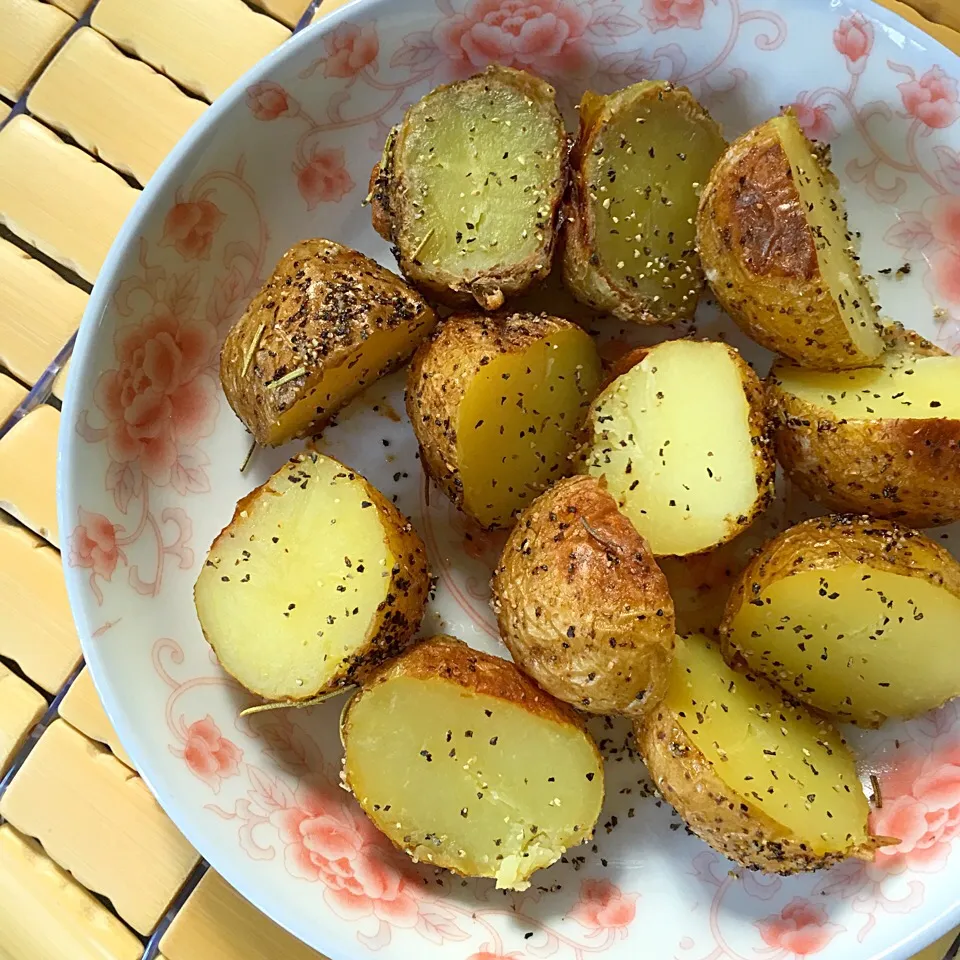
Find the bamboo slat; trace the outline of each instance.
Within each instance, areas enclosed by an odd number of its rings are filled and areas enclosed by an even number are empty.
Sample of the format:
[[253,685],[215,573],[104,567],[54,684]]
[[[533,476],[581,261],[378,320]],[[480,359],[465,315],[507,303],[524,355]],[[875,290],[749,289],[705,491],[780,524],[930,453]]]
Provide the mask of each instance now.
[[32,687],[0,663],[0,775],[2,775],[25,739],[29,731],[39,720],[47,705],[46,700]]
[[131,769],[136,769],[123,747],[105,712],[95,688],[88,668],[84,667],[78,675],[59,705],[59,715],[76,729],[88,737],[105,745],[112,751],[115,757]]
[[[0,423],[4,422],[26,395],[26,390],[12,378],[0,373]],[[2,323],[2,316],[0,316],[0,323]]]
[[74,23],[74,19],[59,9],[39,0],[0,0],[0,95],[16,100],[39,70],[48,56]]
[[251,0],[254,5],[262,9],[291,27],[294,27],[309,5],[310,0]]

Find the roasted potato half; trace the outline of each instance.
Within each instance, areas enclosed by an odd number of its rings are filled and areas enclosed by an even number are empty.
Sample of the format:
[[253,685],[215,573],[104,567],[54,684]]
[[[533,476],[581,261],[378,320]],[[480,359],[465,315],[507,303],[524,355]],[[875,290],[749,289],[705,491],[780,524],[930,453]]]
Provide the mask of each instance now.
[[761,382],[735,349],[723,343],[677,339],[637,351],[629,358],[634,365],[615,379],[593,403],[587,425],[587,440],[581,454],[583,472],[605,477],[608,490],[656,555],[684,555],[705,552],[737,536],[773,499],[774,462],[769,443]]
[[960,520],[960,360],[916,337],[900,336],[887,350],[880,366],[831,373],[809,370],[784,359],[775,364],[766,383],[776,456],[792,480],[813,499],[836,511],[865,513],[922,528]]
[[569,321],[533,313],[495,315],[455,315],[446,320],[416,354],[409,369],[406,400],[408,413],[419,443],[423,467],[460,509],[486,527],[509,526],[514,516],[552,482],[570,472],[580,424],[596,392],[601,374],[600,360],[590,335]]
[[493,603],[502,637],[515,662],[547,692],[587,712],[639,717],[663,699],[675,640],[674,607],[666,580],[646,544],[597,478],[577,475],[560,481],[537,499],[519,518],[506,544],[493,578]]
[[332,416],[367,386],[406,361],[435,325],[437,316],[423,298],[392,273],[356,251],[322,238],[297,243],[282,257],[272,275],[227,336],[221,352],[220,379],[229,404],[260,445],[281,445],[296,437],[319,432]]
[[875,361],[883,351],[876,306],[866,280],[861,276],[856,239],[847,224],[844,201],[825,150],[808,142],[791,111],[766,122],[735,141],[714,169],[702,197],[698,217],[698,246],[706,274],[718,301],[745,332],[760,344],[811,368],[832,370],[864,366]]
[[666,700],[646,719],[634,724],[638,745],[656,786],[695,833],[718,851],[744,867],[784,875],[821,868],[848,857],[871,860],[880,842],[868,832],[869,807],[857,775],[855,760],[838,732],[827,722],[788,702],[779,690],[763,680],[731,669],[724,661],[717,647],[699,635],[679,641]]
[[398,847],[414,858],[467,876],[496,878],[498,888],[524,890],[534,872],[557,861],[566,849],[591,838],[604,796],[603,766],[598,750],[574,711],[547,695],[508,661],[474,650],[451,637],[438,636],[425,641],[384,667],[347,705],[341,728],[345,751],[344,781],[375,825]]
[[380,164],[372,171],[370,196],[375,229],[393,244],[401,271],[417,287],[452,306],[478,305],[491,311],[549,273],[558,227],[558,215],[567,182],[567,141],[553,86],[527,72],[494,65],[472,78],[434,89],[406,112],[403,121],[389,134]]
[[691,319],[705,282],[695,244],[695,221],[701,188],[727,145],[718,126],[687,89],[660,81],[643,81],[605,97],[588,91],[580,103],[580,132],[572,157],[571,187],[565,209],[563,276],[571,292],[586,304],[631,322],[660,323]]
[[269,700],[297,702],[361,680],[377,666],[409,645],[419,628],[430,584],[424,544],[408,520],[361,475],[328,456],[308,451],[290,460],[265,483],[239,502],[232,520],[214,541],[194,588],[195,605],[203,632],[224,668],[247,689]]
[[841,720],[873,728],[889,717],[912,718],[960,694],[960,565],[946,550],[917,532],[868,517],[830,517],[804,521],[774,539],[750,563],[732,592],[721,628],[725,654],[778,683],[793,697]]

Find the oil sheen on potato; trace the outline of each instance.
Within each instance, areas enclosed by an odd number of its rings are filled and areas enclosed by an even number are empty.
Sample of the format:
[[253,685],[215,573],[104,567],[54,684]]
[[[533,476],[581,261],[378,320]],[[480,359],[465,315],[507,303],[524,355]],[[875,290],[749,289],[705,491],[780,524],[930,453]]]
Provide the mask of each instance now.
[[368,815],[392,839],[419,860],[450,868],[469,876],[496,877],[498,888],[526,889],[530,872],[555,862],[566,849],[591,835],[603,799],[602,770],[595,747],[578,727],[532,714],[522,707],[494,696],[469,693],[463,686],[437,678],[424,679],[400,676],[372,686],[350,707],[346,768],[350,786]]
[[724,661],[717,649],[699,636],[678,643],[671,686],[665,701],[685,733],[711,764],[714,772],[733,793],[752,804],[794,836],[803,837],[818,856],[866,842],[867,802],[858,779],[854,759],[838,733],[826,722],[818,721],[802,707],[788,705],[778,690],[764,681],[735,672]]
[[791,695],[840,719],[872,725],[884,717],[916,716],[960,694],[960,641],[956,625],[960,622],[960,598],[929,581],[851,563],[828,570],[801,571],[768,584],[741,607],[729,625],[730,641],[751,668],[778,681]]

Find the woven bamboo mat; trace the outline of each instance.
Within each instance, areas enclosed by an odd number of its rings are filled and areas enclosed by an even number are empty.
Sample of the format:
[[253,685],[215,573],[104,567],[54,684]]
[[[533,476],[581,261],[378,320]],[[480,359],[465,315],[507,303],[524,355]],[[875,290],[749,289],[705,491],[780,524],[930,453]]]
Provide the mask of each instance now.
[[[60,396],[75,332],[106,250],[141,189],[166,153],[214,97],[264,54],[344,1],[279,0],[0,0],[0,960],[318,960],[319,955],[300,944],[248,904],[205,864],[172,825],[137,776],[101,708],[81,655],[62,580],[55,506],[55,465]],[[882,0],[887,5],[960,52],[960,0]],[[916,960],[943,960],[953,936],[921,954]]]

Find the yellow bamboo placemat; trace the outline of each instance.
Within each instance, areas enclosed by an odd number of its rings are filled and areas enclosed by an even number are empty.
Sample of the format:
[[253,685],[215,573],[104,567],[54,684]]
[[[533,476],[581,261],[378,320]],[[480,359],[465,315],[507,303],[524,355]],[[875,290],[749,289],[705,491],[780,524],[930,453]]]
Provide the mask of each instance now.
[[[161,159],[209,102],[246,69],[296,30],[345,3],[339,0],[0,0],[0,625],[0,687],[0,959],[23,960],[323,960],[253,908],[202,862],[162,812],[132,768],[103,711],[80,655],[60,570],[55,510],[55,452],[64,365],[91,286],[116,231]],[[960,53],[960,0],[881,0],[886,5]],[[955,938],[952,934],[914,960],[942,960]]]

